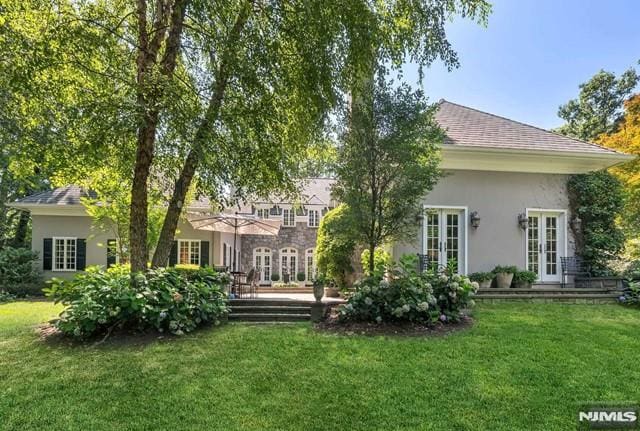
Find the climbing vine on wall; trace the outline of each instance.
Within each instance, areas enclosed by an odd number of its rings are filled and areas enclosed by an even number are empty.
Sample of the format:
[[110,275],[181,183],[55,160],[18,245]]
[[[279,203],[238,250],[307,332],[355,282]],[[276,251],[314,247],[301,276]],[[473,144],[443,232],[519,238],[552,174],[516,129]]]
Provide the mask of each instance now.
[[623,193],[621,184],[618,179],[606,171],[593,172],[595,173],[572,175],[568,182],[571,209],[573,214],[578,216],[582,220],[581,227],[578,231],[574,231],[578,253],[590,267],[593,275],[600,276],[611,275],[610,263],[619,256],[624,247],[624,234],[617,224],[616,220],[623,206]]

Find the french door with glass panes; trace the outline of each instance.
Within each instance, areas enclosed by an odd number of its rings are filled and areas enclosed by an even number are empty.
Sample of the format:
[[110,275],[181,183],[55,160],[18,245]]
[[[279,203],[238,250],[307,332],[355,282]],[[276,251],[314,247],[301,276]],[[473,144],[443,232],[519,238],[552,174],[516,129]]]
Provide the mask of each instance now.
[[547,211],[528,211],[527,244],[527,269],[538,274],[539,281],[544,282],[558,282],[561,278],[561,272],[560,257],[564,256],[565,230],[564,213]]
[[453,264],[457,272],[464,273],[465,271],[464,257],[465,243],[465,211],[461,209],[439,208],[427,208],[424,220],[424,250],[431,267],[445,267]]

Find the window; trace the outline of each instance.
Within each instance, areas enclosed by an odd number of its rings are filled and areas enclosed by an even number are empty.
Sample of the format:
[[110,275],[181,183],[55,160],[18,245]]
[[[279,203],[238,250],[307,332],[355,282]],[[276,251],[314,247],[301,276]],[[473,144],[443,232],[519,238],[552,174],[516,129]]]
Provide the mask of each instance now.
[[200,265],[200,240],[179,240],[179,249],[178,264],[185,264]]
[[312,249],[307,249],[306,252],[306,278],[307,282],[310,282],[314,280],[316,272],[314,260],[314,250]]
[[115,239],[107,239],[107,268],[111,267],[117,264],[119,264],[120,260],[120,254],[118,250],[118,241]]
[[53,255],[54,259],[53,268],[54,271],[76,271],[76,266],[77,238],[57,237],[53,237]]
[[287,226],[290,227],[295,226],[295,210],[293,209],[283,209],[283,226]]
[[295,280],[297,273],[297,250],[294,248],[286,248],[280,250],[280,256],[281,262],[280,269],[280,273],[282,281],[285,281],[285,273],[289,276],[289,281]]
[[320,218],[320,214],[319,210],[309,210],[308,215],[308,227],[318,227],[319,225]]
[[267,219],[269,218],[269,209],[267,208],[259,208],[258,210],[257,208],[256,214],[258,218]]

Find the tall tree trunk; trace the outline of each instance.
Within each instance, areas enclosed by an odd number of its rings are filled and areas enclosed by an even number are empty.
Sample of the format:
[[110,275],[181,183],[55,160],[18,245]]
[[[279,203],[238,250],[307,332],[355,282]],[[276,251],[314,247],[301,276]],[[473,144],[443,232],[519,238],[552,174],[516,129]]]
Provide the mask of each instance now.
[[8,213],[6,204],[7,204],[8,197],[9,181],[10,181],[9,176],[7,169],[3,165],[3,171],[0,175],[0,248],[2,248],[6,241],[6,234],[8,222]]
[[168,261],[172,243],[183,207],[188,204],[185,199],[197,169],[206,141],[210,135],[210,129],[217,120],[224,97],[231,71],[231,56],[251,10],[251,2],[246,2],[239,12],[226,44],[226,51],[222,58],[216,74],[216,84],[203,119],[196,132],[191,149],[188,154],[175,186],[173,194],[166,214],[152,261],[152,268],[165,266]]
[[[147,30],[147,6],[145,0],[137,0],[138,33],[137,82],[137,102],[142,114],[142,120],[138,130],[136,158],[131,193],[129,238],[131,248],[130,253],[131,273],[145,271],[148,258],[147,238],[148,218],[148,181],[153,160],[159,114],[157,106],[164,93],[164,87],[147,81],[158,59],[158,55],[163,42],[167,43],[160,64],[160,73],[170,79],[173,75],[177,61],[186,8],[188,0],[176,0],[172,3],[167,0],[156,0],[156,16],[151,33]],[[167,24],[171,16],[171,26]],[[149,40],[150,34],[154,36]],[[150,83],[152,88],[147,88]]]

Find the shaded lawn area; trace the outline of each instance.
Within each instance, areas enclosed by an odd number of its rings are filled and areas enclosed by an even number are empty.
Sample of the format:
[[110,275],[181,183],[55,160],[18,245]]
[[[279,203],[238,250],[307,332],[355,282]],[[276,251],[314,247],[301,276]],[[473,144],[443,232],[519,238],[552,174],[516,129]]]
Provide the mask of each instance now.
[[177,339],[152,341],[135,345],[106,344],[98,347],[71,347],[42,342],[33,326],[54,316],[60,309],[47,302],[0,304],[0,429],[64,429],[89,430],[112,429],[242,429],[343,430],[404,429],[545,430],[576,429],[577,406],[586,401],[640,401],[638,354],[640,350],[640,311],[611,305],[517,304],[481,305],[476,314],[478,321],[472,329],[437,338],[393,338],[331,335],[314,331],[309,324],[262,326],[232,325],[208,329]]

